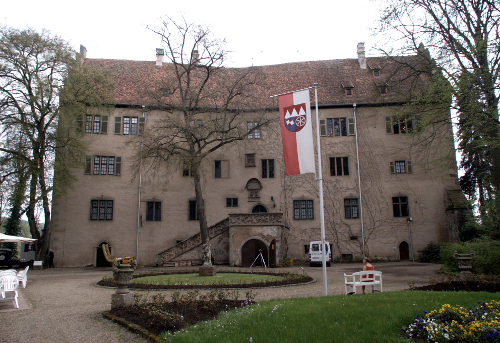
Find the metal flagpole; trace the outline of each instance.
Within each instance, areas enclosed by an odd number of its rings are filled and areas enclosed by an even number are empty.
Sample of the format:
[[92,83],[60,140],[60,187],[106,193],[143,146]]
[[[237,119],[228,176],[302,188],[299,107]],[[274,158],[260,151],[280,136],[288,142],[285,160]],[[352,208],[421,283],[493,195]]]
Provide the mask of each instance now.
[[322,247],[321,247],[323,254],[322,253],[323,261],[322,259],[323,282],[324,296],[327,296],[327,282],[326,259],[326,242],[325,235],[324,212],[323,190],[322,177],[321,150],[320,141],[320,134],[319,115],[318,111],[317,88],[318,83],[314,83],[315,95],[316,119],[317,142],[318,160],[318,177],[317,181],[319,181],[320,218],[321,224],[321,235]]

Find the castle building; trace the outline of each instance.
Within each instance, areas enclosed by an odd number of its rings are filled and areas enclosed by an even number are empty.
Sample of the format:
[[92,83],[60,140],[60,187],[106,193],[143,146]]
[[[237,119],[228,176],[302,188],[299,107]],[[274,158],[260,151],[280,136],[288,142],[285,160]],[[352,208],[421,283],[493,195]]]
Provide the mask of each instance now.
[[[420,56],[390,57],[365,57],[364,45],[359,43],[357,58],[336,60],[303,62],[245,68],[226,68],[221,72],[228,79],[243,71],[254,71],[261,81],[252,86],[253,106],[245,109],[240,125],[251,132],[246,138],[216,150],[204,159],[201,166],[204,201],[215,263],[249,266],[262,251],[266,265],[282,264],[285,257],[307,261],[309,242],[320,239],[320,208],[317,181],[314,174],[285,176],[277,100],[269,96],[309,87],[316,83],[319,123],[313,118],[314,127],[319,124],[323,182],[325,231],[335,260],[346,260],[366,255],[374,258],[394,260],[417,259],[419,251],[431,242],[438,243],[448,241],[456,229],[450,206],[450,194],[459,192],[457,170],[449,109],[443,111],[446,124],[432,130],[421,126],[423,114],[410,104],[429,87],[429,77],[407,66],[423,65]],[[189,265],[199,263],[201,254],[195,192],[189,166],[179,161],[159,170],[141,156],[141,147],[148,134],[168,118],[166,109],[153,104],[151,90],[160,91],[160,98],[170,96],[165,80],[172,65],[162,61],[162,51],[158,48],[156,61],[84,59],[84,67],[105,69],[116,83],[116,102],[109,113],[89,108],[79,123],[85,134],[88,150],[84,167],[72,170],[77,180],[63,197],[53,200],[51,249],[55,251],[57,266],[105,266],[101,244],[110,244],[112,256],[136,256],[140,265]],[[277,118],[268,125],[259,126],[259,114]],[[201,113],[191,125],[205,127],[204,117]],[[311,91],[311,105],[314,113],[316,102]]]

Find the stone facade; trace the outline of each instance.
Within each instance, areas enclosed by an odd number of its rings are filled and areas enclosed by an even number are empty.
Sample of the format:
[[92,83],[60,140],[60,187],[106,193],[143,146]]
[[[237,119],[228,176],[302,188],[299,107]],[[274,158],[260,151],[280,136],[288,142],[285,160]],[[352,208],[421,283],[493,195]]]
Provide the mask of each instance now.
[[[425,147],[418,145],[414,135],[403,132],[404,128],[398,124],[397,132],[390,120],[409,110],[397,88],[389,88],[387,94],[379,92],[379,81],[390,69],[387,60],[363,58],[369,68],[360,68],[357,59],[313,62],[261,67],[263,73],[268,73],[267,96],[308,86],[319,79],[318,93],[322,159],[326,238],[332,246],[332,255],[337,258],[367,255],[378,258],[398,260],[413,257],[430,242],[439,243],[449,239],[445,188],[455,186],[458,181],[451,126],[441,127],[441,135]],[[109,69],[113,75],[115,69],[131,77],[125,80],[120,73],[117,104],[111,112],[90,114],[85,117],[93,123],[96,117],[108,123],[106,132],[88,133],[89,155],[86,166],[73,171],[77,180],[65,196],[53,202],[51,247],[55,252],[57,266],[99,265],[100,243],[109,243],[113,257],[135,256],[141,266],[162,263],[160,253],[200,232],[198,222],[190,217],[190,207],[195,197],[192,177],[185,174],[181,163],[169,166],[168,170],[152,172],[146,162],[138,169],[137,156],[143,136],[134,131],[125,131],[124,121],[135,121],[128,128],[144,124],[144,132],[161,122],[164,114],[159,109],[140,106],[139,100],[128,98],[131,89],[140,82],[134,78],[147,67],[150,74],[158,70],[154,62],[87,60],[86,64]],[[279,122],[260,129],[260,135],[217,150],[203,162],[203,185],[207,220],[210,227],[229,219],[229,230],[213,239],[214,258],[217,263],[244,264],[264,248],[269,263],[269,248],[275,249],[278,265],[285,255],[296,260],[306,260],[309,241],[320,239],[320,216],[317,183],[313,174],[285,176]],[[194,247],[181,256],[164,258],[180,260],[200,260],[201,252]],[[214,174],[215,161],[223,161],[227,170],[221,177]],[[295,75],[294,82],[281,82],[285,70],[305,74]],[[374,65],[380,66],[380,76],[374,76]],[[275,166],[272,174],[265,167],[272,162]],[[254,114],[250,110],[246,115],[251,123]],[[266,221],[261,214],[249,213],[267,211]]]

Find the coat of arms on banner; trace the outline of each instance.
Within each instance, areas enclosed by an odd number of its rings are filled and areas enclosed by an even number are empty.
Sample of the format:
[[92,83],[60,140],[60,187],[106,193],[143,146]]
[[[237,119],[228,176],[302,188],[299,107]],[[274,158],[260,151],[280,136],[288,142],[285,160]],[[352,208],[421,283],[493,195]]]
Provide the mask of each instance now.
[[285,125],[288,130],[292,132],[298,132],[305,126],[307,121],[306,112],[306,108],[305,104],[299,104],[284,108],[284,113],[285,113],[284,117]]

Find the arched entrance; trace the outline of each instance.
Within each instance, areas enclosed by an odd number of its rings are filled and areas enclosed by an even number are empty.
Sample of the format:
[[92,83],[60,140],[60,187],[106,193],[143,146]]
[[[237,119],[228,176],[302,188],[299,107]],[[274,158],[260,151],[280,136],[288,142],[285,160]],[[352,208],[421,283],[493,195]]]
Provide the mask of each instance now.
[[103,244],[108,244],[109,246],[110,254],[112,249],[111,244],[110,246],[108,242],[101,242],[96,248],[96,261],[95,266],[98,267],[109,267],[112,265],[106,259],[103,252],[102,245]]
[[259,204],[255,205],[252,209],[252,213],[266,213],[268,212],[267,208],[263,205],[262,204]]
[[399,246],[400,260],[409,260],[409,246],[407,242],[403,241],[404,242],[401,242]]
[[242,246],[241,251],[241,263],[242,267],[250,267],[255,260],[254,266],[263,266],[261,257],[257,258],[261,252],[265,262],[268,266],[268,252],[266,244],[262,241],[258,239],[250,239]]

